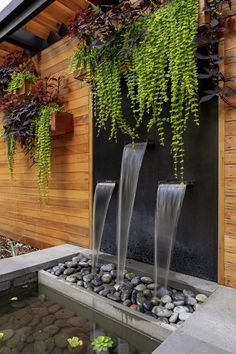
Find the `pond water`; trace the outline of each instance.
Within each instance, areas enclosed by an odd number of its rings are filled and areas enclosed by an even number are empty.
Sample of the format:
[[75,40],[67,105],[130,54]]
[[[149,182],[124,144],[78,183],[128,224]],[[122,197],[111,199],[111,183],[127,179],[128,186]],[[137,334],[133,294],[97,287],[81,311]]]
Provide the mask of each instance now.
[[[26,296],[15,295],[6,299],[0,299],[0,353],[7,354],[16,354],[20,353],[27,354],[65,354],[70,353],[93,354],[150,354],[159,344],[154,340],[117,323],[77,303],[67,299],[46,288],[40,289],[40,296],[36,293]],[[112,346],[103,351],[99,351],[100,347],[93,348],[92,343],[95,339],[105,335]],[[68,338],[77,337],[80,345],[73,349],[68,342]]]

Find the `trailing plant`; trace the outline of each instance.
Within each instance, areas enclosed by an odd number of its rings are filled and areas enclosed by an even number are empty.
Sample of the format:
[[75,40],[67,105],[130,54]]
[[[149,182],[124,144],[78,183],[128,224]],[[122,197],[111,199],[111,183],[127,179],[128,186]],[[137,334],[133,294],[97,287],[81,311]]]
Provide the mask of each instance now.
[[7,56],[4,62],[0,67],[0,96],[4,95],[8,88],[8,86],[12,79],[12,75],[16,74],[22,72],[26,71],[32,74],[32,75],[37,73],[36,66],[33,60],[22,53],[18,51],[15,51]]
[[41,107],[41,113],[35,123],[36,141],[36,147],[35,156],[37,164],[36,166],[37,170],[37,174],[38,182],[40,193],[43,197],[47,197],[48,193],[48,178],[50,173],[51,165],[51,148],[50,125],[50,118],[52,113],[55,112],[62,111],[62,107],[55,103],[51,105]]
[[197,44],[205,47],[205,53],[199,50],[197,53],[197,58],[205,63],[204,71],[199,74],[199,79],[204,80],[210,80],[212,84],[212,89],[203,92],[206,94],[201,98],[200,103],[206,102],[218,96],[220,98],[226,103],[235,108],[229,101],[229,97],[236,95],[236,86],[232,85],[232,80],[229,80],[221,73],[219,64],[223,63],[224,59],[218,52],[218,44],[220,43],[222,35],[227,29],[227,21],[230,16],[227,15],[226,11],[223,11],[223,7],[227,4],[230,9],[231,7],[231,0],[206,0],[206,5],[203,10],[208,14],[209,19],[209,23],[199,31],[197,38]]
[[28,81],[32,84],[36,81],[36,76],[30,72],[25,70],[24,70],[20,72],[19,73],[14,71],[11,76],[11,79],[9,83],[8,84],[6,91],[11,94],[17,94],[17,93],[22,86],[23,86],[25,81],[27,80]]
[[0,106],[4,112],[4,127],[3,137],[7,143],[7,153],[10,173],[13,177],[14,156],[16,151],[16,145],[19,144],[25,153],[36,166],[39,189],[42,197],[46,197],[48,193],[48,179],[50,171],[51,142],[50,131],[50,119],[52,112],[63,111],[59,98],[59,91],[60,87],[63,82],[63,78],[46,77],[37,79],[31,90],[31,95],[19,103],[15,96],[10,94],[3,96],[0,100]]
[[[183,137],[187,127],[187,122],[191,117],[198,125],[198,85],[197,68],[195,55],[196,51],[195,37],[197,33],[199,8],[197,0],[176,0],[160,7],[159,0],[151,7],[147,5],[145,11],[141,11],[142,5],[135,9],[126,1],[121,2],[121,6],[104,13],[88,9],[89,18],[85,24],[86,16],[78,16],[76,24],[70,25],[70,31],[79,38],[80,42],[72,58],[72,70],[85,68],[87,72],[87,80],[92,83],[94,101],[97,105],[99,113],[96,117],[98,128],[105,129],[110,126],[110,138],[116,138],[118,130],[130,136],[133,141],[138,137],[137,130],[143,122],[145,112],[150,113],[150,119],[147,125],[148,131],[155,125],[162,145],[164,144],[164,129],[166,124],[170,125],[172,136],[171,148],[174,161],[175,175],[183,179],[184,167],[184,144]],[[126,83],[134,115],[135,124],[131,125],[123,115],[122,106],[121,83],[123,77]],[[169,101],[170,103],[170,111],[168,115],[163,114],[164,106]]]
[[41,111],[41,107],[40,102],[36,97],[32,98],[26,99],[19,103],[15,101],[11,102],[11,104],[9,100],[8,106],[5,107],[4,124],[3,126],[4,130],[3,138],[7,141],[7,153],[10,173],[13,177],[14,156],[16,151],[16,145],[18,142],[23,149],[26,155],[28,155],[32,162],[35,162],[35,140],[34,133],[31,128],[34,121],[39,115]]

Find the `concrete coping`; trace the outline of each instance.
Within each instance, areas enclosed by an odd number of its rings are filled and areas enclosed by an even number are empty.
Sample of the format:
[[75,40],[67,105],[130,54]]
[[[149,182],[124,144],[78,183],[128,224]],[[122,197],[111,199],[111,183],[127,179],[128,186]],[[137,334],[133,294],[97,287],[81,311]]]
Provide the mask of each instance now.
[[79,250],[77,246],[72,245],[68,244],[61,245],[33,252],[26,254],[13,257],[7,258],[0,260],[0,282],[11,280],[17,277],[42,269],[48,268],[54,265],[59,262],[63,262],[78,254]]

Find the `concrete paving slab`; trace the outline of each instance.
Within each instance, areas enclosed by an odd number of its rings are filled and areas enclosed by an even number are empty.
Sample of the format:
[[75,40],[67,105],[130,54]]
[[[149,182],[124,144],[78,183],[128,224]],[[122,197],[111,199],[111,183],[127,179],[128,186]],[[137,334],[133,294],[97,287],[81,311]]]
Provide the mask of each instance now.
[[42,269],[48,268],[57,263],[69,259],[78,253],[80,249],[76,246],[68,244],[65,244],[57,246],[37,251],[27,254],[0,260],[0,282],[2,282],[13,279],[20,276]]
[[236,354],[236,289],[232,289],[224,286],[219,286],[218,288],[202,306],[188,319],[180,330],[183,333],[189,335],[209,344],[213,345],[221,349]]
[[189,335],[177,331],[171,335],[151,354],[232,354],[232,352],[229,352],[210,344],[202,341]]

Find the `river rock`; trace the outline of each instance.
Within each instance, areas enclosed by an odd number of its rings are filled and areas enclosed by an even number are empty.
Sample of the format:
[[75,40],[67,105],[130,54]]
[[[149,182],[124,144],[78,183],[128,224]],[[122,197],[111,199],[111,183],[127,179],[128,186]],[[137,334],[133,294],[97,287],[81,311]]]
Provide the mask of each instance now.
[[173,303],[175,306],[183,306],[185,303],[185,301],[183,300],[174,300]]
[[165,295],[161,298],[161,302],[164,304],[170,303],[172,300],[172,299],[169,295]]
[[84,281],[83,280],[79,280],[78,282],[77,280],[77,286],[84,287]]
[[149,285],[147,284],[152,284],[153,283],[153,279],[149,277],[141,277],[141,279],[142,283],[146,284]]
[[131,294],[131,300],[132,304],[135,304],[137,299],[137,292],[138,294],[137,290],[133,290]]
[[66,270],[65,268],[64,274],[66,275],[70,275],[74,273],[75,273],[76,270],[73,268],[67,268]]
[[83,281],[88,282],[92,281],[92,280],[94,277],[95,276],[91,273],[88,274],[83,276]]
[[42,325],[44,326],[48,326],[52,324],[55,320],[55,318],[53,314],[49,314],[51,315],[47,315],[46,317],[42,318]]
[[104,276],[103,274],[101,279],[103,283],[109,284],[111,282],[112,278],[112,277],[109,273],[105,273]]
[[152,283],[147,285],[147,289],[152,290],[156,289],[155,288],[155,283]]
[[48,312],[51,314],[52,314],[60,310],[60,306],[58,304],[54,304],[52,305],[48,308]]
[[165,304],[165,308],[169,310],[173,310],[175,306],[174,304],[175,303],[169,302]]
[[161,300],[157,297],[153,297],[151,300],[151,303],[155,306],[159,305],[160,301]]
[[100,269],[105,272],[110,272],[115,269],[115,265],[111,263],[107,264],[103,264]]
[[145,285],[141,283],[142,284],[137,285],[135,288],[136,291],[141,292],[145,290],[146,289],[146,285]]
[[148,298],[151,298],[153,295],[152,291],[150,289],[146,289],[143,291],[143,295]]
[[183,292],[183,294],[187,297],[194,297],[195,296],[193,291],[192,291],[188,289],[184,289]]
[[135,277],[135,273],[131,272],[127,272],[125,275],[125,278],[129,280],[130,281]]
[[129,307],[131,306],[131,300],[128,299],[124,301],[123,304],[124,306]]
[[146,311],[151,311],[153,305],[152,304],[150,300],[146,299],[145,299],[143,303],[143,306]]
[[80,265],[78,266],[84,267],[88,267],[89,264],[88,261],[81,260],[78,264]]
[[172,296],[173,300],[180,301],[178,300],[184,301],[185,299],[185,297],[183,293],[178,291],[178,292],[173,293]]
[[93,285],[97,287],[98,286],[99,286],[103,285],[103,281],[102,281],[100,276],[99,275],[95,275],[93,280],[91,282]]
[[131,284],[134,286],[136,286],[140,284],[141,282],[141,277],[140,276],[136,276],[131,280]]
[[44,341],[35,341],[34,344],[34,354],[43,354],[45,353],[47,348],[46,349],[46,345]]
[[155,306],[152,310],[152,312],[156,314],[159,317],[166,317],[166,318],[170,317],[173,313],[172,311],[168,310],[165,308],[159,306]]
[[124,300],[130,299],[132,291],[131,289],[125,289],[127,290],[123,290],[121,294],[121,301],[126,301]]
[[137,295],[137,300],[136,298],[137,305],[138,305],[142,306],[145,300],[145,298],[140,291]]
[[115,294],[110,294],[110,292],[107,296],[107,298],[108,298],[114,301],[119,302],[121,299],[120,293],[118,292],[113,293]]
[[175,312],[173,313],[180,313],[178,314],[185,312],[189,312],[188,308],[185,306],[178,306],[176,307],[175,307],[173,311]]
[[196,299],[198,302],[203,303],[207,300],[207,296],[203,294],[197,294]]
[[181,312],[180,314],[179,312],[179,317],[180,321],[184,321],[188,319],[192,314],[188,312]]
[[78,262],[70,261],[67,263],[67,267],[70,268],[77,268],[78,264]]
[[43,332],[47,333],[51,336],[55,335],[59,330],[59,326],[58,328],[57,326],[53,324],[51,325],[50,325],[44,328],[43,331]]
[[55,343],[57,347],[62,348],[66,348],[68,343],[67,341],[68,337],[68,335],[66,333],[62,332],[59,333],[54,336]]
[[77,281],[76,277],[72,275],[70,275],[66,277],[66,281],[72,283],[76,283]]
[[66,309],[63,309],[59,310],[59,311],[55,313],[55,318],[58,319],[67,319],[73,316],[74,315],[72,311]]
[[157,290],[156,295],[158,298],[162,298],[163,296],[168,295],[169,295],[170,297],[171,293],[167,288],[163,287],[159,287]]
[[137,309],[137,305],[136,304],[132,304],[132,306],[131,304],[129,308],[136,311]]
[[107,288],[104,289],[99,292],[99,296],[100,295],[104,297],[106,297],[110,292],[111,291]]
[[195,298],[191,297],[186,297],[185,302],[187,305],[194,306],[197,302],[197,300]]
[[174,323],[178,320],[179,314],[178,313],[174,313],[170,316],[169,321],[170,323]]
[[111,271],[110,274],[114,280],[117,276],[117,271],[115,269]]
[[4,329],[0,331],[0,332],[4,333],[3,342],[7,341],[11,338],[12,338],[15,333],[16,332],[12,329],[6,329],[4,330]]
[[100,293],[100,290],[101,292],[104,288],[104,287],[102,284],[101,286],[95,287],[94,287],[93,291],[96,293]]

